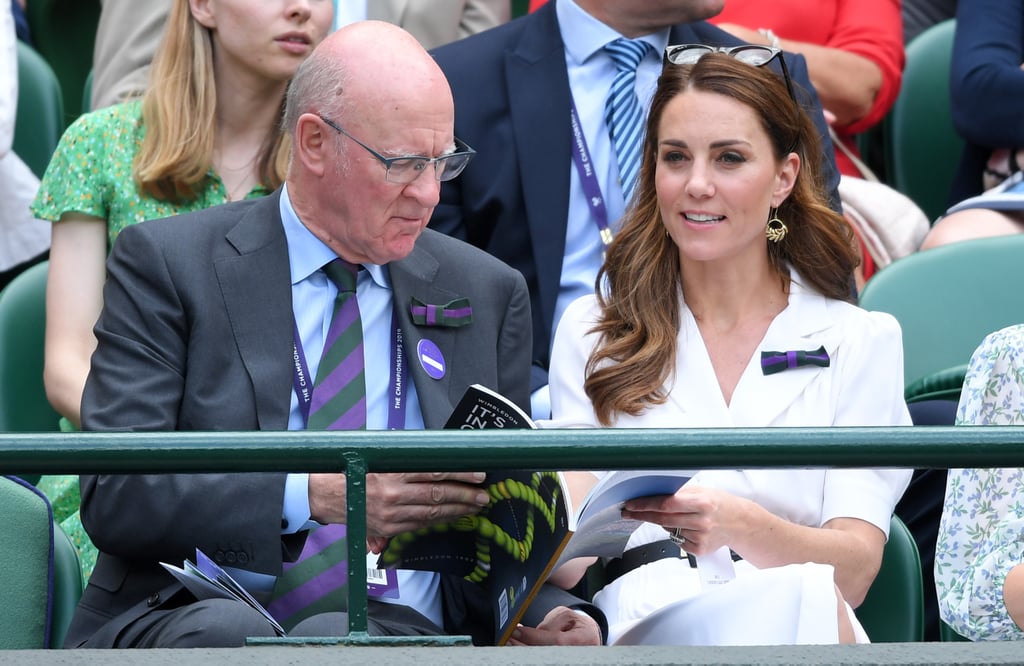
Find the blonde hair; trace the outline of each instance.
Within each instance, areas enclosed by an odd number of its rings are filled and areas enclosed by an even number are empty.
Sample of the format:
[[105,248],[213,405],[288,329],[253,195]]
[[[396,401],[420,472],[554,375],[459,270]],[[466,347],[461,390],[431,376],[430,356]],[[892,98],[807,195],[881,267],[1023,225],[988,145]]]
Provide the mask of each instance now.
[[[682,287],[679,251],[666,233],[659,210],[655,182],[660,120],[669,101],[691,89],[725,95],[754,109],[772,144],[775,160],[780,163],[791,151],[799,154],[801,167],[789,197],[778,208],[778,216],[785,221],[790,231],[782,243],[766,242],[770,265],[780,280],[785,280],[787,266],[791,266],[816,290],[831,299],[852,300],[853,271],[859,260],[854,250],[852,232],[840,214],[829,208],[823,175],[821,140],[810,117],[791,99],[781,79],[766,67],[755,67],[723,54],[708,54],[693,65],[666,65],[659,79],[648,117],[637,193],[623,220],[622,229],[610,246],[595,285],[601,314],[593,330],[600,339],[588,360],[584,387],[601,425],[609,426],[617,414],[639,415],[647,408],[667,401],[664,385],[676,365],[676,341],[680,323],[680,306],[676,296]],[[607,290],[600,288],[606,278]]]
[[[211,32],[192,17],[188,0],[174,0],[163,39],[153,59],[150,85],[142,100],[142,119],[145,135],[133,165],[133,173],[137,186],[144,194],[163,201],[180,202],[194,200],[206,185],[213,156],[217,99],[213,71],[213,44]],[[290,143],[276,122],[269,128],[257,158],[257,171],[260,183],[271,189],[278,187],[284,180]]]

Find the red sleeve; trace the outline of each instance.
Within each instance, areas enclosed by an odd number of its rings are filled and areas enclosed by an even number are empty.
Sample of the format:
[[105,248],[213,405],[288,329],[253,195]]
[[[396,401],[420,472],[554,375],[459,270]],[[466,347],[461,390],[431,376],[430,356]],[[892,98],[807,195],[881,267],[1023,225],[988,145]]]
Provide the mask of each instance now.
[[852,125],[843,129],[844,135],[859,133],[878,123],[891,107],[899,91],[904,63],[901,8],[899,0],[816,0],[780,0],[770,3],[759,0],[728,0],[722,12],[709,21],[716,24],[734,23],[751,28],[772,28],[781,38],[796,40],[848,51],[871,60],[882,70],[882,83],[872,108],[866,116]]
[[900,0],[837,0],[838,11],[833,32],[825,45],[857,54],[874,62],[882,71],[882,83],[871,109],[867,115],[855,123],[843,129],[845,134],[857,134],[877,124],[891,108],[899,91],[905,60],[902,32],[902,20]]

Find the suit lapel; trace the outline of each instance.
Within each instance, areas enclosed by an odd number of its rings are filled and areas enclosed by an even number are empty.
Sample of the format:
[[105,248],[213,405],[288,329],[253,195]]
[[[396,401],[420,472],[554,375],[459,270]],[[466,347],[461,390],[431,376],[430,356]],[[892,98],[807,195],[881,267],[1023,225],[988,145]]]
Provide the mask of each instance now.
[[216,260],[215,267],[235,344],[253,385],[258,423],[261,430],[282,430],[287,428],[291,385],[291,347],[293,343],[293,323],[289,265],[286,241],[279,218],[279,191],[255,204],[225,236],[240,254]]
[[[413,324],[410,307],[414,297],[423,302],[437,304],[446,303],[462,295],[434,286],[434,279],[440,267],[438,259],[424,248],[421,241],[407,258],[390,264],[389,269],[396,314],[403,333],[403,347],[410,375],[415,386],[426,429],[441,429],[461,395],[451,396],[452,384],[461,386],[466,383],[454,381],[452,376],[461,373],[457,353],[457,339],[460,329],[441,327],[422,328]],[[418,352],[419,343],[425,339],[434,343],[440,351],[446,366],[445,374],[438,380],[426,374]]]
[[540,292],[540,310],[545,330],[551,331],[565,246],[566,222],[568,213],[571,163],[570,95],[564,48],[560,35],[554,5],[552,1],[527,18],[532,24],[522,31],[522,38],[505,56],[507,99],[515,101],[510,110],[527,218],[539,285],[551,287]]

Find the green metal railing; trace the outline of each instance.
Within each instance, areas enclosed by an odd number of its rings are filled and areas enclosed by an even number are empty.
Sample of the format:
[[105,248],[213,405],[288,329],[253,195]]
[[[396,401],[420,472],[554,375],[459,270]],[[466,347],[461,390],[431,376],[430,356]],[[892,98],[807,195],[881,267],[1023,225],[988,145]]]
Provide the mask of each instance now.
[[[106,433],[40,434],[0,433],[0,474],[178,473],[227,472],[347,472],[349,560],[356,563],[365,557],[365,475],[370,472],[455,471],[518,469],[625,469],[690,468],[857,467],[945,468],[968,467],[1024,467],[1024,427],[854,427],[846,428],[801,428],[601,430],[569,429],[496,431],[336,432]],[[365,567],[348,567],[350,642],[368,642]]]

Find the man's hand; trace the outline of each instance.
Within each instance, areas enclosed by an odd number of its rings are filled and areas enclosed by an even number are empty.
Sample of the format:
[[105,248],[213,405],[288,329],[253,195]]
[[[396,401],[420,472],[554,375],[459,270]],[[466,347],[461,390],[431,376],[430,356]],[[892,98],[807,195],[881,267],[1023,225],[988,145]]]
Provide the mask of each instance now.
[[[460,473],[432,473],[368,474],[366,478],[367,537],[386,537],[433,524],[449,522],[460,516],[476,514],[490,502],[489,496],[478,484],[484,480],[485,473],[464,472]],[[311,518],[321,524],[346,522],[346,477],[340,474],[309,474],[309,501]],[[376,542],[369,542],[371,549]]]
[[507,644],[522,646],[565,645],[587,646],[592,645],[602,645],[601,631],[596,621],[586,614],[561,606],[550,611],[535,629],[521,625],[514,631]]

